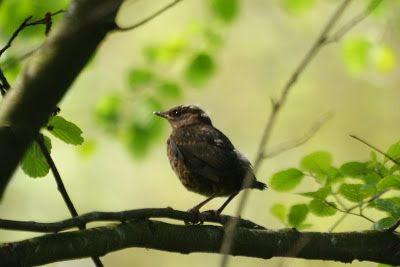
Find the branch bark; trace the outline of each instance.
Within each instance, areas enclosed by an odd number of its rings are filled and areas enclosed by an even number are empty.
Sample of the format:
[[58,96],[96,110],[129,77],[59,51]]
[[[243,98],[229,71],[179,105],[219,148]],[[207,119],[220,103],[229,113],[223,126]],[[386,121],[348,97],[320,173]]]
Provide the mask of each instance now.
[[[104,255],[110,252],[132,247],[140,247],[187,254],[196,252],[219,253],[224,234],[224,227],[206,225],[200,226],[187,226],[170,224],[158,221],[142,219],[120,224],[110,224],[106,226],[77,231],[46,235],[18,242],[4,244],[0,246],[0,261],[3,266],[23,266],[40,265],[65,260]],[[273,230],[255,230],[244,228],[236,228],[234,236],[233,245],[229,255],[254,257],[268,259],[274,257],[293,257],[297,258],[339,261],[348,263],[354,260],[379,262],[394,265],[400,265],[400,234],[375,231],[364,231],[337,233],[299,232],[293,229]]]
[[112,30],[116,29],[115,17],[123,0],[76,0],[71,2],[70,6],[66,13],[56,26],[52,30],[41,48],[37,53],[30,58],[14,87],[7,93],[0,106],[0,198],[2,197],[6,186],[21,157],[38,132],[40,128],[47,120],[52,111],[78,75],[105,36]]

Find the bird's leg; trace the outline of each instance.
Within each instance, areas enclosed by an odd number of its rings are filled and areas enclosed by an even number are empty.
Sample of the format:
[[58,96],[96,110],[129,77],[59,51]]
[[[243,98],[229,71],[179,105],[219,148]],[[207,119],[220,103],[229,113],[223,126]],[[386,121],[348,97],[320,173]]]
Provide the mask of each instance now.
[[216,210],[211,210],[205,211],[211,213],[218,217],[219,217],[221,224],[225,225],[225,222],[221,216],[220,218],[220,215],[225,208],[231,201],[239,192],[234,192],[236,193],[231,194],[228,198],[223,204],[221,207]]
[[[216,197],[216,193],[214,193],[208,197],[203,201],[190,209],[187,210],[187,212],[194,213],[196,213],[198,216],[200,223],[201,224],[202,224],[204,220],[202,218],[199,211],[201,210],[199,209],[214,198]],[[185,221],[185,224],[188,225],[189,223]]]

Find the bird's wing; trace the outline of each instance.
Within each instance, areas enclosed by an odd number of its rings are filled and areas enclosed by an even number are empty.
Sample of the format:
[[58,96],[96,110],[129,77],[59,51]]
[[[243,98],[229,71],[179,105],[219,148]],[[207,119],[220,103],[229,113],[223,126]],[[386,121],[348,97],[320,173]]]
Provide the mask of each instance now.
[[227,137],[221,132],[214,128],[211,131],[204,130],[206,131],[198,130],[202,132],[192,133],[199,135],[189,141],[179,142],[178,139],[170,143],[170,147],[177,159],[182,161],[189,170],[218,183],[220,181],[220,177],[227,171],[229,172],[235,169],[237,162],[237,156],[231,143]]

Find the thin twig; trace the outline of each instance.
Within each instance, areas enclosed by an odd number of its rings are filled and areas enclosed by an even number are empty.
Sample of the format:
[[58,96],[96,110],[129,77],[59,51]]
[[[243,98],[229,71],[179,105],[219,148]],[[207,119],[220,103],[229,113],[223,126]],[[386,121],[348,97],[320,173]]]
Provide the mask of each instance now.
[[[50,154],[44,142],[44,138],[42,134],[38,134],[38,135],[35,140],[36,142],[39,146],[52,172],[54,177],[57,184],[58,189],[61,194],[62,197],[72,217],[76,217],[79,215],[78,214],[67,192],[60,175]],[[90,257],[97,267],[101,267],[104,266],[99,258],[99,257],[94,256]],[[84,223],[80,222],[78,226],[80,230],[86,229],[86,225]]]
[[400,218],[398,218],[396,222],[391,226],[387,228],[384,229],[385,232],[393,232],[399,227],[400,223]]
[[163,13],[178,3],[183,0],[175,0],[166,6],[162,8],[153,14],[139,22],[131,26],[122,28],[121,27],[117,27],[116,30],[121,31],[128,31],[136,28],[150,21],[156,17]]
[[328,119],[332,118],[332,112],[328,112],[328,113],[322,115],[309,129],[304,135],[296,139],[291,140],[280,144],[273,147],[269,149],[267,148],[265,153],[263,155],[263,159],[271,158],[284,152],[304,144],[312,138]]
[[389,156],[385,153],[376,147],[372,145],[358,137],[354,135],[351,135],[349,136],[363,143],[371,148],[375,150],[389,159],[394,163],[400,166],[400,162]]
[[[197,223],[199,218],[197,214],[180,211],[169,208],[149,208],[147,209],[141,209],[116,212],[92,212],[80,215],[72,218],[57,222],[51,223],[41,223],[29,221],[17,221],[0,219],[0,229],[1,229],[36,232],[49,233],[53,233],[67,230],[81,226],[81,225],[93,222],[108,221],[113,221],[124,222],[136,219],[136,220],[154,218],[165,218],[194,223]],[[236,218],[230,216],[224,215],[217,216],[209,212],[202,212],[201,215],[205,222],[217,223],[221,223],[221,217],[223,221],[228,222]],[[239,226],[243,228],[265,230],[266,228],[248,220],[239,218]]]
[[[260,141],[256,158],[254,165],[254,170],[256,173],[260,166],[264,156],[264,151],[270,137],[274,123],[281,108],[285,102],[288,94],[290,90],[304,70],[325,43],[330,32],[352,0],[343,0],[335,12],[328,21],[310,49],[306,54],[291,76],[284,86],[278,101],[272,101],[272,110],[270,114]],[[227,254],[231,250],[233,238],[233,234],[235,230],[235,225],[231,228],[227,227],[226,229],[223,242],[220,250],[224,253],[220,266],[223,267],[227,266],[228,257]],[[240,217],[245,206],[249,191],[245,190],[242,195],[240,202],[235,214],[236,217]],[[250,175],[246,175],[246,178],[243,184],[248,184],[250,179]]]

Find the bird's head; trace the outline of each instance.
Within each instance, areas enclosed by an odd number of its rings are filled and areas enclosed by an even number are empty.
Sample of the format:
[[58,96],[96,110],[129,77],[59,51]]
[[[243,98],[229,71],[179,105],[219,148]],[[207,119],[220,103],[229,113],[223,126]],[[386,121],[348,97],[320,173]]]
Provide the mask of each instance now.
[[194,125],[199,124],[205,124],[212,125],[211,121],[207,113],[198,107],[194,105],[182,105],[171,108],[167,111],[155,111],[154,114],[161,117],[167,119],[173,128],[180,128]]

